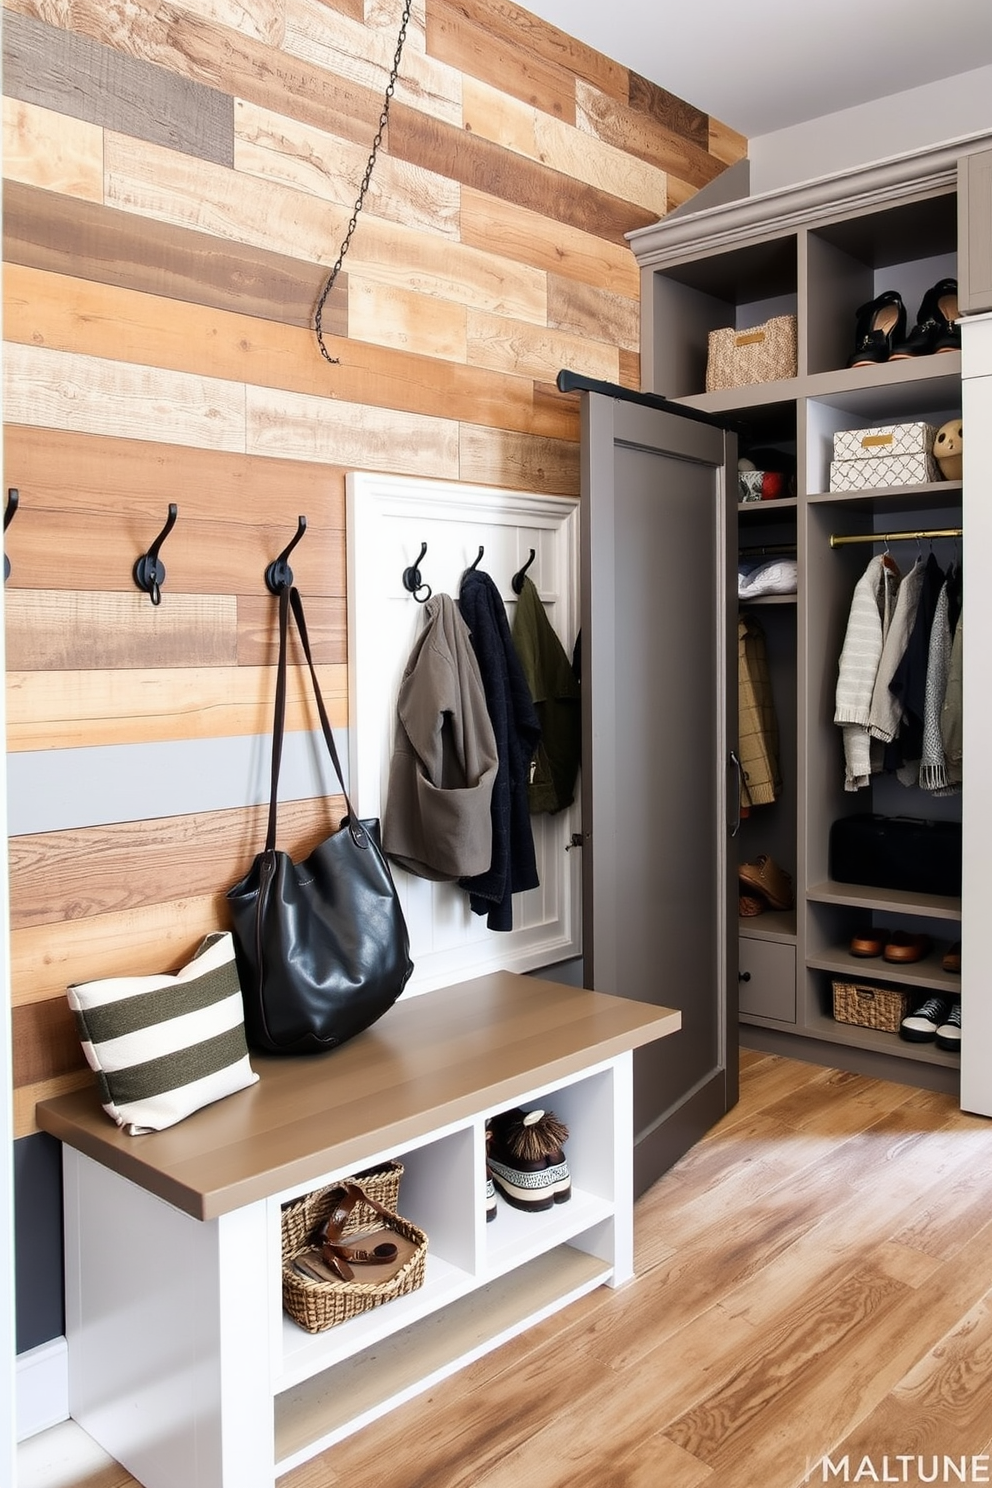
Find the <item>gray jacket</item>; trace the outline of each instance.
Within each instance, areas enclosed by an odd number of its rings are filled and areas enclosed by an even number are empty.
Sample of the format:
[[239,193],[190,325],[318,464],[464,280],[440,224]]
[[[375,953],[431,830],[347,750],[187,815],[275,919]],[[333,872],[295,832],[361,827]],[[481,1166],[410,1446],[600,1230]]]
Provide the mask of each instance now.
[[395,741],[390,767],[386,808],[382,825],[384,850],[398,865],[423,878],[442,882],[488,871],[492,854],[491,798],[498,765],[496,740],[487,708],[479,666],[465,622],[451,596],[441,593],[426,600],[424,628],[410,654],[399,689]]

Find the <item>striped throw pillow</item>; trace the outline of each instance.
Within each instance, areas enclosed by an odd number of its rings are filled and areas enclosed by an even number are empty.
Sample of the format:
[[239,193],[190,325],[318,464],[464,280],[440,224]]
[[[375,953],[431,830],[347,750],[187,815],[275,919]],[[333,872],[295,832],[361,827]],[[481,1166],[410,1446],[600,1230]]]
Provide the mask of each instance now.
[[215,932],[204,939],[191,961],[176,974],[107,978],[69,986],[67,992],[86,1059],[97,1076],[103,1109],[132,1136],[167,1128],[204,1106],[255,1083],[259,1077],[251,1068],[245,1039],[242,999],[231,932]]

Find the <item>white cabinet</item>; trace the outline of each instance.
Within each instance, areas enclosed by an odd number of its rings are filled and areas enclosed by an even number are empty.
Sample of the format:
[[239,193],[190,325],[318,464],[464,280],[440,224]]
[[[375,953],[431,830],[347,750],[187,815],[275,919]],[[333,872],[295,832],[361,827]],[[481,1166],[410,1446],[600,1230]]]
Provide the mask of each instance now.
[[[41,1104],[39,1122],[64,1142],[70,1414],[148,1488],[269,1488],[276,1477],[602,1283],[615,1286],[632,1277],[631,1049],[678,1029],[678,1013],[503,972],[402,1002],[371,1031],[322,1059],[257,1061],[261,1083],[165,1132],[133,1140],[113,1128],[89,1091]],[[307,1334],[281,1311],[281,1204],[389,1157],[404,1162],[399,1209],[430,1236],[423,1287],[319,1334]],[[550,1108],[567,1124],[572,1197],[543,1213],[520,1213],[499,1201],[496,1220],[485,1220],[485,1118],[517,1104]]]

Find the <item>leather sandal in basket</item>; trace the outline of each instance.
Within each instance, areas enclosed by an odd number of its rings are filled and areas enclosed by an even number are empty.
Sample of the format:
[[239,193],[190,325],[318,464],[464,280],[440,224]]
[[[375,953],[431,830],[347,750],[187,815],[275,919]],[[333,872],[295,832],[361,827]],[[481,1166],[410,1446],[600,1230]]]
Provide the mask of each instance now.
[[[315,1246],[296,1257],[294,1264],[302,1274],[319,1281],[338,1280],[350,1283],[355,1280],[353,1266],[391,1267],[394,1272],[401,1252],[392,1231],[382,1230],[352,1235],[346,1244],[341,1238],[345,1226],[356,1204],[361,1201],[386,1217],[390,1213],[355,1185],[350,1183],[342,1186],[330,1215],[317,1233]],[[377,1236],[389,1234],[391,1239],[378,1241]],[[399,1264],[404,1264],[408,1257],[405,1252]],[[378,1274],[376,1280],[387,1279]]]

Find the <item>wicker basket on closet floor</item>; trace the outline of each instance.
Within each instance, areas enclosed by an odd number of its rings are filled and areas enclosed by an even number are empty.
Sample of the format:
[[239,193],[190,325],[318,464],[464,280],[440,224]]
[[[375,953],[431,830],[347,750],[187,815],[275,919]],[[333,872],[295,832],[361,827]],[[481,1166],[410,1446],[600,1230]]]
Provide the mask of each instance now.
[[897,1033],[911,1005],[912,995],[904,989],[833,980],[833,1014],[836,1021],[881,1031]]

